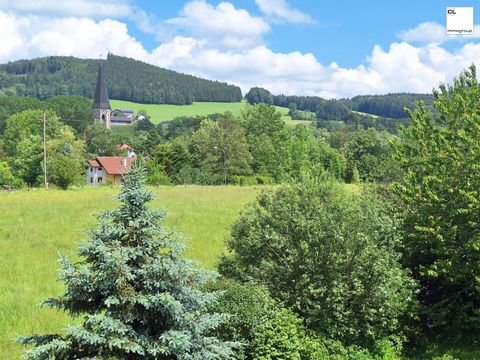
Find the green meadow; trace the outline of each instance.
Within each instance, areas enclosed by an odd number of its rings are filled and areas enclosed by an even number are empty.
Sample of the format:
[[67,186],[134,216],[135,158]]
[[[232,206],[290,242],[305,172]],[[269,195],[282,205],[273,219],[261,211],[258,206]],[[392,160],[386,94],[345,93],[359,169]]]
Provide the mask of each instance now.
[[[70,322],[65,314],[38,306],[42,301],[62,293],[62,283],[56,281],[59,268],[58,260],[61,255],[66,255],[74,259],[77,245],[87,237],[85,230],[97,224],[95,214],[102,210],[117,208],[118,204],[114,197],[118,193],[118,188],[105,187],[101,188],[85,188],[67,191],[38,189],[0,194],[0,274],[0,359],[16,359],[20,357],[22,348],[13,341],[17,334],[24,334],[56,332]],[[253,201],[259,188],[230,186],[224,187],[179,186],[153,188],[156,198],[152,204],[153,208],[163,208],[169,212],[164,224],[182,234],[188,247],[187,256],[198,261],[204,266],[211,269],[215,268],[216,262],[224,247],[224,239],[231,225],[245,205]]]
[[[96,213],[103,210],[114,209],[119,205],[115,198],[119,188],[113,187],[85,188],[66,191],[38,189],[12,192],[0,192],[0,246],[0,295],[0,359],[19,359],[24,348],[14,342],[16,335],[23,334],[57,332],[72,322],[65,314],[40,306],[41,302],[62,293],[64,285],[56,280],[59,268],[58,259],[62,254],[78,261],[75,253],[79,243],[87,239],[86,230],[96,225]],[[164,209],[168,212],[164,225],[182,234],[188,247],[186,255],[209,269],[214,269],[219,256],[224,249],[224,241],[232,224],[245,206],[254,200],[260,188],[228,186],[224,187],[179,186],[151,188],[156,197],[151,207]],[[417,360],[430,359],[447,354],[453,357],[444,359],[480,359],[480,351],[477,344],[467,340],[459,344],[448,344],[429,341],[427,346],[414,352],[409,358]],[[345,185],[350,192],[357,192],[360,188],[355,185]]]
[[[155,124],[178,117],[185,116],[207,115],[215,113],[223,113],[227,111],[231,112],[235,115],[240,115],[241,111],[247,103],[244,101],[232,103],[220,102],[195,102],[190,105],[151,104],[144,104],[120,100],[110,100],[113,109],[130,109],[136,112],[143,109],[151,116],[151,121]],[[304,121],[292,120],[290,116],[288,116],[288,108],[276,106],[276,109],[282,114],[282,118],[286,121],[287,125],[293,125],[301,123],[312,123],[309,121]]]
[[171,120],[177,117],[187,116],[206,115],[214,113],[222,113],[229,111],[239,116],[241,110],[245,107],[246,102],[227,103],[221,102],[196,102],[190,105],[151,104],[144,104],[127,101],[117,100],[110,100],[112,108],[117,109],[131,109],[136,112],[142,109],[146,111],[150,116],[152,122],[156,124],[167,120]]

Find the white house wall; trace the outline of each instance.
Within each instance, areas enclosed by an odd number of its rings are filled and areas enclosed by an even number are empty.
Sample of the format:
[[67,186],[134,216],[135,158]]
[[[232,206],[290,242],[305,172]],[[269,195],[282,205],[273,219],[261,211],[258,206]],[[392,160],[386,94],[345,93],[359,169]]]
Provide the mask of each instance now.
[[103,182],[107,181],[107,176],[106,171],[102,168],[92,167],[90,166],[87,171],[86,175],[86,179],[87,183],[91,185],[96,186],[99,184],[99,179],[101,179],[100,183]]

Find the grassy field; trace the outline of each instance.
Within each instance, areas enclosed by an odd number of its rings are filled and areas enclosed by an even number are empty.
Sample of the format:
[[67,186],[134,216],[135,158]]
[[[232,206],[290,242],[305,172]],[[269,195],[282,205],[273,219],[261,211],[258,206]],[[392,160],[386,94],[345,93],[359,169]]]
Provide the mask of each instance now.
[[[0,359],[19,359],[23,348],[12,340],[19,334],[57,332],[73,321],[64,314],[47,308],[40,308],[39,304],[46,299],[61,294],[63,286],[56,279],[59,268],[58,259],[61,253],[75,259],[75,252],[79,243],[87,238],[84,230],[96,225],[95,214],[102,210],[117,208],[118,203],[114,198],[119,188],[104,187],[100,188],[85,188],[65,191],[40,189],[8,193],[0,192],[0,284]],[[188,246],[187,255],[210,269],[215,268],[216,262],[224,247],[224,240],[229,228],[244,206],[253,201],[260,188],[253,187],[223,187],[180,186],[153,188],[156,198],[151,206],[166,209],[169,213],[164,224],[182,233]],[[480,359],[480,345],[470,342],[451,344],[436,344],[432,341],[426,348],[418,350],[408,358],[418,360],[430,359],[448,353],[455,359]],[[355,185],[346,185],[349,192],[356,192],[359,188]]]
[[[215,113],[222,113],[229,111],[238,116],[246,105],[245,101],[233,103],[213,102],[196,102],[191,105],[148,104],[144,104],[118,100],[110,100],[113,109],[131,109],[136,112],[142,109],[146,110],[151,117],[151,121],[156,124],[167,120],[171,120],[177,117],[186,116],[207,115]],[[287,125],[293,125],[301,123],[307,125],[311,123],[310,121],[292,120],[288,113],[288,108],[276,106],[275,107],[281,114]],[[117,126],[116,128],[121,128]]]
[[166,120],[171,120],[176,117],[187,116],[206,115],[214,113],[222,113],[229,111],[238,116],[247,102],[226,103],[220,102],[196,102],[191,105],[180,105],[158,104],[144,104],[118,100],[110,100],[112,108],[117,109],[131,109],[135,111],[143,109],[151,116],[151,121],[156,124]]
[[[63,314],[52,310],[38,307],[42,301],[62,293],[62,284],[56,281],[59,265],[57,261],[60,254],[75,257],[75,251],[80,241],[86,238],[85,230],[96,223],[95,213],[102,210],[115,208],[118,204],[114,197],[118,188],[103,187],[64,191],[54,190],[36,190],[7,193],[0,193],[0,290],[0,359],[19,359],[22,347],[12,341],[17,334],[56,332],[68,323],[68,318]],[[156,199],[152,205],[157,208],[165,208],[170,212],[164,224],[182,233],[189,248],[186,255],[213,269],[223,248],[224,240],[230,226],[246,203],[253,201],[258,190],[252,187],[210,187],[188,186],[186,187],[163,187],[155,189]]]

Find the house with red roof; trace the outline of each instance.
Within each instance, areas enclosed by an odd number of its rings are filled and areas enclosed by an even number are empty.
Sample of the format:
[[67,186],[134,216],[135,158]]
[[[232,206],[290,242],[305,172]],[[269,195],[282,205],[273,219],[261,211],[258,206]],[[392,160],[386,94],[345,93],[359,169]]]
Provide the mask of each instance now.
[[88,160],[88,168],[86,174],[87,183],[96,186],[102,183],[107,182],[114,184],[122,184],[124,180],[124,175],[129,172],[133,161],[135,160],[135,157],[104,157],[100,156],[93,160]]

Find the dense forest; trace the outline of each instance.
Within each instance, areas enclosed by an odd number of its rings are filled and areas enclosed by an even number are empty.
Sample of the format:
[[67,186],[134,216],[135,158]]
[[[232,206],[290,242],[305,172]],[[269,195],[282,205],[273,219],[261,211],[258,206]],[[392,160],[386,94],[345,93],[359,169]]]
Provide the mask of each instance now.
[[[211,81],[161,68],[139,61],[109,54],[104,65],[106,79],[110,97],[114,99],[125,100],[144,103],[190,104],[195,101],[237,102],[243,98],[239,87],[216,81]],[[46,99],[61,95],[79,95],[89,98],[93,98],[99,60],[57,56],[27,60],[20,60],[0,65],[0,95],[11,95],[34,97],[40,99]]]
[[422,100],[427,106],[431,106],[433,99],[433,95],[400,93],[399,94],[357,96],[351,99],[327,100],[321,97],[309,96],[287,96],[283,95],[273,96],[273,104],[279,106],[288,107],[295,103],[297,109],[315,112],[319,120],[342,120],[351,110],[355,111],[368,113],[377,116],[388,118],[397,119],[406,118],[405,108],[414,109],[418,101]]

